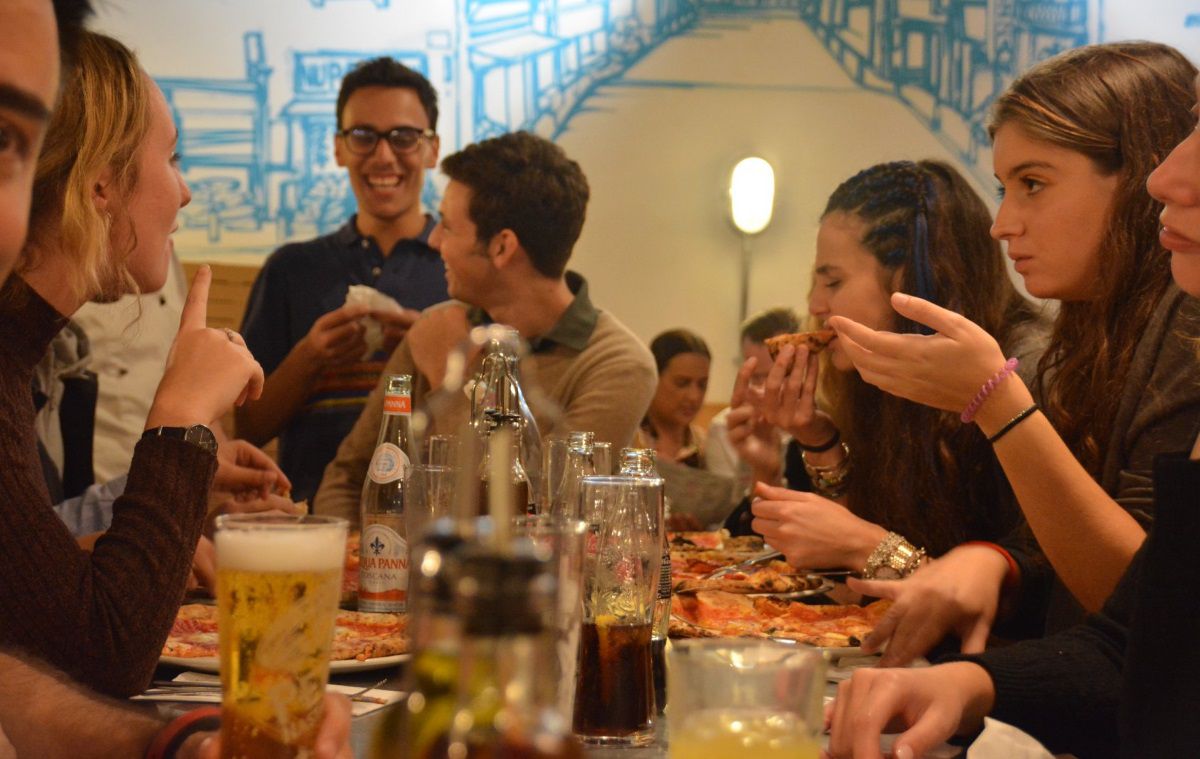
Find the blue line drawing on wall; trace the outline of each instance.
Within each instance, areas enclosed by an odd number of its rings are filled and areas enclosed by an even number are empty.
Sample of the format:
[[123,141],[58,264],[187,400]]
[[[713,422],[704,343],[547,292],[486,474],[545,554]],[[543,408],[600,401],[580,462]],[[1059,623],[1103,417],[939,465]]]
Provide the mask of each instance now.
[[[616,80],[653,49],[709,19],[726,16],[768,20],[781,14],[803,21],[856,86],[897,98],[982,178],[992,173],[981,163],[987,155],[986,113],[993,99],[1020,71],[1053,54],[1089,42],[1089,14],[1099,14],[1104,0],[444,0],[413,15],[411,2],[402,21],[419,29],[408,49],[292,49],[278,71],[266,64],[270,30],[254,29],[243,34],[244,78],[158,78],[180,126],[184,171],[194,198],[182,214],[184,228],[197,234],[188,247],[199,252],[266,254],[284,241],[335,230],[354,210],[346,177],[331,155],[337,91],[344,73],[360,59],[387,53],[425,74],[442,96],[441,138],[443,156],[475,140],[521,128],[551,137],[561,135],[600,85]],[[392,0],[308,0],[325,13],[371,2],[384,24],[401,18]],[[429,178],[422,199],[435,209],[439,190]]]
[[[390,0],[355,0],[359,2],[370,2],[378,9],[384,9],[388,7],[390,3]],[[331,0],[309,0],[312,6],[321,9],[327,7]]]

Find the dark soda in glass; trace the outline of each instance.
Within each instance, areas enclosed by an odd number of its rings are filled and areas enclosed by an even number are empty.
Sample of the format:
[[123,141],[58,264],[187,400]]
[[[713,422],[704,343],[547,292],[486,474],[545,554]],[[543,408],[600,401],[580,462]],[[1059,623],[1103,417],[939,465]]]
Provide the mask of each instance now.
[[652,624],[622,624],[601,618],[581,625],[573,724],[573,731],[585,740],[622,737],[650,731],[654,710],[654,686],[651,665]]

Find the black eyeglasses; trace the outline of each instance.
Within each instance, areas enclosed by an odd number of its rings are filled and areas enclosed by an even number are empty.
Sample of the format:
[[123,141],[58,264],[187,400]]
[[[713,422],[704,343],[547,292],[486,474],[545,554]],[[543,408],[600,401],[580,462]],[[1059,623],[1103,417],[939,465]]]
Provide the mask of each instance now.
[[347,146],[354,154],[369,155],[374,152],[380,139],[386,139],[395,153],[407,153],[416,149],[422,138],[429,140],[435,136],[435,132],[430,128],[422,129],[408,126],[396,127],[384,132],[363,126],[358,126],[336,132],[345,140]]

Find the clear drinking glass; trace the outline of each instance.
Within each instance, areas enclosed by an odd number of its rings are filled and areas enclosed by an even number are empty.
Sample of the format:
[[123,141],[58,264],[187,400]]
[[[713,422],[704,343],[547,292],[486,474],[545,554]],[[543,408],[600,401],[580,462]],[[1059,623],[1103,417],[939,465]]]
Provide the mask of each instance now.
[[341,518],[317,516],[272,516],[241,514],[216,518],[217,601],[219,616],[219,643],[222,690],[222,757],[251,756],[294,757],[311,755],[322,716],[335,618],[340,592],[348,522]]
[[593,443],[593,461],[597,475],[609,475],[614,474],[613,463],[613,450],[611,442],[601,441],[597,441]]
[[668,654],[668,690],[670,694],[669,751],[670,759],[815,759],[819,756],[826,660],[821,652],[804,646],[773,641],[731,638],[725,639],[673,641]]
[[548,630],[547,643],[555,648],[555,671],[550,679],[558,689],[555,695],[564,724],[570,722],[573,708],[581,616],[581,594],[584,538],[587,531],[587,524],[580,520],[569,520],[540,515],[536,516],[519,516],[514,519],[514,538],[530,540],[539,556],[548,558],[557,582],[553,626]]
[[423,466],[412,466],[409,471],[409,499],[405,506],[405,525],[411,545],[420,540],[426,528],[438,519],[451,516],[455,483],[456,470],[449,466]]
[[561,436],[548,437],[543,448],[544,458],[542,472],[542,484],[543,496],[539,505],[540,513],[549,513],[552,504],[558,501],[559,493],[566,467],[568,448],[568,442],[566,438]]
[[588,527],[583,556],[582,616],[572,730],[586,743],[604,744],[647,745],[652,741],[655,710],[651,650],[655,603],[660,570],[663,528],[658,491],[652,481],[626,476],[591,476],[581,479],[581,514]]
[[453,435],[432,435],[426,439],[426,452],[424,464],[434,467],[452,467],[456,465],[456,455],[457,437]]

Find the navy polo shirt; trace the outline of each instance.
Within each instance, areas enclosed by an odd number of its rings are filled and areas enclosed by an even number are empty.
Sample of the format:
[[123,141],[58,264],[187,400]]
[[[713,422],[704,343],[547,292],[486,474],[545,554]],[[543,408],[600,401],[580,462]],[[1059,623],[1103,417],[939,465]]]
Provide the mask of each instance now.
[[[369,285],[396,299],[403,307],[422,310],[448,298],[444,265],[438,253],[428,245],[428,238],[436,222],[431,217],[418,237],[399,240],[386,258],[375,241],[358,233],[354,217],[334,233],[308,241],[285,244],[267,259],[253,285],[241,331],[249,349],[269,376],[303,337],[319,317],[344,305],[349,285]],[[336,368],[322,375],[301,411],[284,427],[279,440],[279,465],[293,484],[292,497],[298,500],[314,496],[327,464],[333,459],[339,444],[355,423],[386,362],[387,354],[380,352],[363,361]]]

